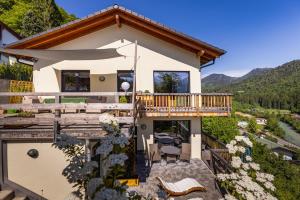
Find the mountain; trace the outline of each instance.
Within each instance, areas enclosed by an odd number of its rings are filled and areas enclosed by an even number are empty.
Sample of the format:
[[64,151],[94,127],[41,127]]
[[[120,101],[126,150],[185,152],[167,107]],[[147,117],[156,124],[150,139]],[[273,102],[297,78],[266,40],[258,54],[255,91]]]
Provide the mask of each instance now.
[[263,70],[257,70],[253,71],[229,84],[217,87],[212,90],[207,88],[203,91],[216,92],[230,92],[234,94],[234,99],[240,102],[254,105],[258,105],[266,108],[287,109],[297,112],[300,112],[300,60],[295,60],[290,62],[289,62],[275,68]]
[[222,74],[212,74],[202,79],[202,88],[205,88],[205,90],[211,90],[219,87],[223,85],[227,85],[231,83],[235,80],[239,78],[235,77],[232,77]]
[[252,77],[253,76],[255,76],[263,74],[268,71],[273,69],[271,68],[257,68],[250,71],[250,72],[243,76],[238,78],[235,82],[236,83],[241,81]]
[[245,75],[241,77],[233,77],[222,74],[212,74],[202,79],[202,87],[203,91],[209,91],[214,90],[217,88],[231,84],[240,82],[253,76],[259,75],[264,73],[267,71],[271,70],[273,68],[257,68],[255,69],[254,69]]

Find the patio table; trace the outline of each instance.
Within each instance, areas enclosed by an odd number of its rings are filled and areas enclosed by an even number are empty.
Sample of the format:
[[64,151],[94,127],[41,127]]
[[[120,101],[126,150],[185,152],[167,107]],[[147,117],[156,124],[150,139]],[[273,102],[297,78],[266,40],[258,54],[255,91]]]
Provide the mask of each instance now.
[[169,155],[173,155],[177,156],[180,155],[180,149],[174,146],[162,146],[160,150],[162,153]]

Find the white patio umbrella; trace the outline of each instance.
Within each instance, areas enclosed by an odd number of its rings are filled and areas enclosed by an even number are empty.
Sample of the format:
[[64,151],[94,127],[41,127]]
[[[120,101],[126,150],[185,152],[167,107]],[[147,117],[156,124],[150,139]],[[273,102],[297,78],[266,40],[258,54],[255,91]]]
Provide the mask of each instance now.
[[113,58],[120,57],[124,55],[119,54],[115,48],[101,49],[87,49],[65,50],[51,50],[29,49],[16,49],[0,48],[0,52],[1,52],[13,55],[23,56],[35,58],[40,59],[57,61],[64,60],[97,60]]

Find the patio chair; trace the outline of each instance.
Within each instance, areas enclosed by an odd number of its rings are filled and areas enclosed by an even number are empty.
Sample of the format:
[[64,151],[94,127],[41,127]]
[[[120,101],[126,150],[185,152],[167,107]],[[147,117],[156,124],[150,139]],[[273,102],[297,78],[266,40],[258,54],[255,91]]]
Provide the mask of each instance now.
[[191,154],[191,145],[188,143],[182,143],[182,150],[180,156],[179,160],[180,159],[182,161],[186,161],[190,162]]
[[155,162],[159,161],[160,163],[161,159],[161,156],[159,152],[158,145],[157,143],[153,144],[149,144],[149,151],[150,155],[149,156],[151,165],[152,167],[152,163]]
[[206,188],[199,183],[199,182],[192,178],[185,178],[179,181],[173,183],[164,181],[162,178],[158,177],[156,177],[159,182],[161,186],[169,196],[179,196],[186,195],[192,192],[201,191],[206,191]]
[[170,163],[175,163],[177,159],[176,156],[172,155],[167,155],[166,160],[167,164]]

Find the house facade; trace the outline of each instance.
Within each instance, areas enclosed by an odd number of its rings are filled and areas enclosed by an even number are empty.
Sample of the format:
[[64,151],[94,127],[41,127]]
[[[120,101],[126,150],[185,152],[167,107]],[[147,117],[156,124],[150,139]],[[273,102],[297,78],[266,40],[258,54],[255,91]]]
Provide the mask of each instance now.
[[[7,25],[0,21],[0,48],[3,47],[4,47],[9,44],[17,41],[21,39],[21,36],[7,26]],[[13,57],[8,55],[2,54],[0,54],[0,63],[11,63],[16,62],[16,59]]]
[[[34,92],[45,95],[39,97],[39,103],[44,106],[48,99],[52,98],[52,94],[63,93],[70,96],[75,96],[83,93],[90,94],[127,92],[131,94],[125,98],[125,103],[132,104],[133,98],[141,105],[137,112],[142,113],[134,117],[136,128],[136,151],[143,151],[148,154],[150,144],[156,143],[155,134],[162,133],[174,135],[182,142],[191,144],[191,158],[201,159],[201,116],[229,116],[231,104],[231,97],[226,94],[201,94],[201,67],[213,61],[225,53],[223,50],[168,28],[158,23],[119,6],[114,6],[98,13],[26,39],[21,40],[8,46],[9,49],[41,49],[54,50],[115,49],[122,56],[113,58],[97,60],[64,60],[54,61],[43,59],[35,59],[33,77]],[[52,141],[33,138],[17,139],[2,138],[5,149],[4,155],[6,164],[4,168],[8,171],[4,175],[7,181],[48,199],[62,199],[69,194],[72,188],[61,174],[66,162],[62,153],[51,147]],[[98,104],[121,104],[121,98],[113,96],[103,97],[97,96],[80,103],[92,102]],[[40,157],[36,159],[29,158],[25,153],[30,149],[39,149]],[[129,83],[129,88],[126,92],[122,86],[124,82]],[[136,57],[136,70],[134,71],[135,61]],[[76,109],[70,112],[78,113]],[[61,191],[58,195],[57,191]]]

